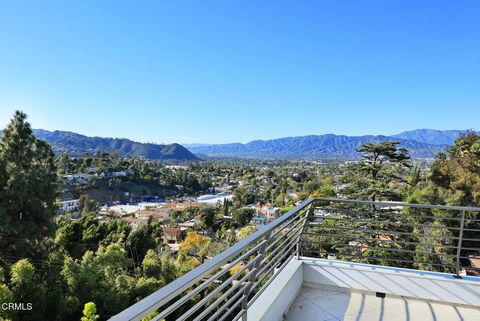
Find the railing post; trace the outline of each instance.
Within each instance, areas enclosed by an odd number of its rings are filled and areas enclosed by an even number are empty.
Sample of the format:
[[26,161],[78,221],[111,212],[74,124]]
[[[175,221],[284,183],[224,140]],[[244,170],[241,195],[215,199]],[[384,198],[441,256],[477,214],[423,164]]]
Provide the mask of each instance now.
[[271,235],[272,230],[265,235],[265,242],[260,248],[257,256],[247,285],[244,291],[244,296],[242,302],[242,321],[247,321],[248,298],[259,268],[269,242]]
[[457,278],[461,278],[460,273],[460,260],[462,245],[464,228],[465,218],[465,210],[461,210],[461,216],[459,234],[458,242],[457,246],[456,261],[456,273],[455,277]]
[[306,211],[305,218],[304,216],[304,221],[301,227],[301,232],[298,238],[296,246],[296,255],[297,261],[300,257],[300,241],[304,231],[304,229],[308,222],[309,217],[311,217],[313,212],[315,208],[312,203]]

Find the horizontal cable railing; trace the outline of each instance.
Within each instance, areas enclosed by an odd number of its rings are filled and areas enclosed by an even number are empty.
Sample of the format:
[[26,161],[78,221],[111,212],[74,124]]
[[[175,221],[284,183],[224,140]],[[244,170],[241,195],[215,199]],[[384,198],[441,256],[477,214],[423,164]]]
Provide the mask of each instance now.
[[150,295],[113,317],[109,320],[140,320],[154,311],[160,312],[150,320],[228,320],[246,318],[246,312],[249,306],[270,283],[274,276],[286,265],[299,249],[299,241],[314,201],[313,199],[301,203],[295,208],[208,261]]
[[110,320],[140,320],[154,311],[160,312],[150,320],[246,320],[248,309],[293,257],[307,256],[391,266],[437,271],[451,273],[459,277],[463,270],[474,271],[480,269],[469,266],[469,259],[480,252],[480,208],[392,202],[377,202],[331,199],[311,199],[301,203],[295,208],[223,252],[118,314]]
[[471,266],[469,260],[480,255],[480,208],[474,207],[421,204],[409,204],[398,202],[376,202],[352,200],[326,199],[316,199],[312,216],[305,228],[301,240],[300,255],[374,264],[451,273],[458,277],[463,273],[473,273],[480,272],[479,268]]

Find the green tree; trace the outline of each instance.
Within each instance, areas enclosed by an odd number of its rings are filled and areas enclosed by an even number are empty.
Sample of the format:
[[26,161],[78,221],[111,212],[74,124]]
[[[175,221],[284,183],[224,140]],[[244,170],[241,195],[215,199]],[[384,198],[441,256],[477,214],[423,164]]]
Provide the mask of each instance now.
[[157,278],[161,275],[162,269],[161,259],[157,253],[154,250],[150,249],[145,256],[142,262],[143,274],[147,277],[157,277]]
[[432,165],[432,172],[430,178],[431,182],[438,188],[438,191],[442,196],[446,204],[472,206],[480,206],[480,137],[472,132],[462,136],[444,153],[438,155],[435,161]]
[[[12,294],[10,290],[7,285],[3,283],[3,279],[1,282],[0,280],[0,304],[3,303],[13,302]],[[10,311],[2,309],[0,309],[0,320],[4,319],[9,320],[12,316]]]
[[204,207],[199,210],[201,217],[202,224],[203,224],[206,229],[211,230],[213,229],[213,225],[214,225],[217,214],[217,212],[216,208],[210,207]]
[[236,226],[238,227],[242,227],[246,225],[251,221],[255,214],[255,210],[251,208],[241,208],[233,211],[232,216],[233,221]]
[[321,184],[317,188],[317,189],[310,194],[309,197],[328,198],[332,198],[336,197],[336,193],[334,187],[334,182],[332,177],[328,177],[324,178]]
[[56,172],[53,153],[49,145],[43,141],[36,139],[32,132],[30,125],[26,120],[27,116],[22,112],[17,111],[13,118],[4,131],[0,143],[0,243],[0,254],[16,257],[30,257],[39,253],[39,243],[53,232],[54,226],[52,218],[56,212]]
[[78,207],[79,212],[84,213],[82,214],[92,213],[94,214],[98,212],[99,206],[98,202],[90,198],[86,195],[82,194],[79,198]]
[[85,304],[83,311],[82,311],[84,316],[82,316],[81,321],[96,321],[99,317],[100,316],[96,314],[97,311],[95,303],[91,302],[89,302]]
[[[480,207],[480,136],[471,132],[458,138],[452,146],[447,149],[445,153],[440,153],[432,164],[430,173],[426,176],[426,180],[418,182],[415,187],[410,189],[406,197],[407,202]],[[458,211],[422,210],[409,210],[420,217],[415,221],[427,226],[416,229],[416,234],[420,243],[434,244],[430,246],[418,246],[417,250],[428,253],[441,253],[456,254],[446,246],[455,246],[456,241],[452,241],[451,237],[458,237],[458,231],[454,231],[458,226],[458,222],[441,218],[444,217],[453,217],[457,219],[461,216]],[[480,227],[479,216],[478,212],[471,212],[467,211],[462,246],[469,248],[478,247],[478,242],[470,240],[477,238]],[[437,268],[428,263],[434,263],[431,257],[443,264],[452,264],[444,258],[432,254],[422,255],[416,254],[417,261],[425,262],[421,268],[434,270]],[[462,256],[467,256],[473,252],[466,250],[461,253]],[[449,226],[453,229],[432,228],[436,226]],[[448,237],[437,238],[435,234],[441,234]]]
[[57,162],[57,167],[59,176],[60,175],[64,175],[69,173],[71,169],[70,164],[70,157],[67,155],[69,154],[63,153],[59,158]]
[[238,232],[238,236],[239,240],[241,240],[247,237],[254,232],[258,230],[259,229],[255,226],[246,226],[241,228],[240,228]]
[[161,280],[163,284],[167,284],[173,281],[177,278],[177,276],[179,273],[176,266],[174,261],[171,256],[170,250],[167,247],[167,249],[162,256],[161,261],[161,273],[160,280]]
[[320,180],[318,179],[314,179],[306,182],[305,183],[303,187],[303,191],[307,192],[305,193],[311,194],[315,192],[316,190],[320,189],[321,185]]
[[222,208],[223,210],[223,215],[225,216],[229,216],[229,211],[230,201],[226,198],[225,197]]
[[129,234],[125,243],[125,247],[127,251],[133,252],[133,258],[135,262],[141,262],[144,258],[146,254],[149,249],[156,249],[157,244],[153,235],[153,230],[150,224],[147,224],[140,227],[132,233]]
[[25,303],[31,303],[33,309],[29,310],[16,311],[14,314],[14,319],[19,321],[42,320],[46,320],[45,315],[44,317],[45,308],[44,304],[46,292],[46,288],[43,282],[40,281],[35,274],[35,269],[31,263],[26,259],[22,259],[14,264],[11,269],[11,289],[13,302]]
[[349,187],[344,191],[354,198],[375,201],[382,199],[397,199],[402,197],[392,187],[392,183],[397,183],[402,181],[400,174],[401,170],[410,166],[408,162],[409,159],[408,152],[405,148],[398,148],[399,142],[388,141],[380,143],[371,143],[365,144],[357,151],[363,154],[361,162],[353,167],[353,180]]
[[275,199],[274,204],[275,206],[282,207],[285,205],[286,194],[284,193],[280,193]]
[[180,250],[179,256],[185,255],[186,256],[190,256],[196,258],[200,264],[203,264],[206,258],[209,251],[212,240],[208,237],[194,232],[188,232],[186,237],[180,245]]
[[130,294],[134,298],[134,302],[144,298],[157,290],[164,285],[160,279],[155,277],[147,277],[141,276],[135,280],[135,283],[134,288]]
[[243,186],[239,186],[234,192],[234,198],[239,205],[243,206],[251,204],[255,202],[255,195],[251,188],[246,188]]
[[98,310],[100,315],[113,315],[126,308],[133,303],[133,297],[135,285],[135,278],[129,274],[133,265],[132,260],[128,258],[125,250],[118,244],[112,244],[106,247],[101,246],[96,252],[90,251],[85,252],[81,260],[73,259],[67,256],[64,261],[64,263],[61,273],[66,285],[66,294],[70,303],[70,308],[69,315],[79,315],[82,306],[81,302],[87,302],[91,301],[96,302]]

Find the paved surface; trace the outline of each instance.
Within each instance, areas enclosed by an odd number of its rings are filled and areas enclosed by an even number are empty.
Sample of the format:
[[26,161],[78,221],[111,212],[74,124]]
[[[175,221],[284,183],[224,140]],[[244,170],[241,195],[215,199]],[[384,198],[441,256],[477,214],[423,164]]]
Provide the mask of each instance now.
[[409,299],[392,297],[378,298],[374,295],[363,293],[338,290],[339,291],[316,288],[303,287],[300,292],[285,319],[287,321],[336,321],[340,320],[347,321],[480,321],[480,308],[459,306]]

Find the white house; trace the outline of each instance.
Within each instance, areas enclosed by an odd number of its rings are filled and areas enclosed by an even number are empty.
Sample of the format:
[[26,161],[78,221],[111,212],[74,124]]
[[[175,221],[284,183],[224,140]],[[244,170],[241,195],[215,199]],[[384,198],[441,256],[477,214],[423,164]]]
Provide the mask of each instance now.
[[80,174],[76,174],[66,175],[62,177],[67,181],[71,183],[85,183],[92,179],[95,176],[91,174],[78,173]]
[[58,202],[59,208],[59,212],[60,214],[71,213],[75,211],[77,209],[79,200],[77,199],[75,200],[71,200]]

